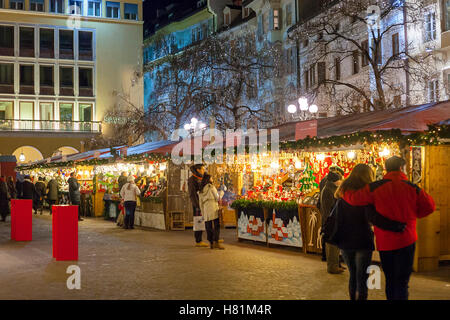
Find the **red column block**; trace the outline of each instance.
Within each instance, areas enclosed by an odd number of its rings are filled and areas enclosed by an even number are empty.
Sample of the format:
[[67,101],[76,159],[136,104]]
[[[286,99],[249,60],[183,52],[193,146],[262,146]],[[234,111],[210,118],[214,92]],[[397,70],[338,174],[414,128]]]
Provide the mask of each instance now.
[[52,206],[52,226],[53,248],[53,256],[58,261],[78,261],[78,206],[71,206],[63,205],[61,206]]
[[32,241],[32,200],[25,200],[11,199],[11,239],[18,241]]

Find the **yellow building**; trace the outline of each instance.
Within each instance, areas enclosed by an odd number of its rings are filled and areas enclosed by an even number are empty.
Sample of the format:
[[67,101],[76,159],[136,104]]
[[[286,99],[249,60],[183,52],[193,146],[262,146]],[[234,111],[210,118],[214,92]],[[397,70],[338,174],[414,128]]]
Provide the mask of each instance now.
[[26,163],[48,157],[59,151],[65,154],[82,151],[82,140],[106,131],[104,116],[107,110],[126,101],[138,106],[143,106],[142,61],[143,24],[142,0],[0,0],[0,155],[14,154],[18,160],[22,153]]

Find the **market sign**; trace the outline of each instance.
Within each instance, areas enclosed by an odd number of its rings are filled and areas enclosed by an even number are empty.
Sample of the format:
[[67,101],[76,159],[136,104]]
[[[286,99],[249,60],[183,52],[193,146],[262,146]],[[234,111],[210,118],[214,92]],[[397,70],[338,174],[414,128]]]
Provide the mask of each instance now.
[[312,120],[306,121],[304,121],[296,123],[295,134],[295,138],[296,142],[298,140],[307,138],[307,136],[312,137],[316,137],[317,133],[318,123],[316,119]]

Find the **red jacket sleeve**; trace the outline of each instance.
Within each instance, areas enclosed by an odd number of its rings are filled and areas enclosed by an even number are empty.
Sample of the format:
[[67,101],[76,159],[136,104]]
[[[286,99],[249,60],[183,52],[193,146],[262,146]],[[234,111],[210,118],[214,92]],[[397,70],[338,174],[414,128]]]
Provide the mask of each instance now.
[[423,190],[422,189],[419,193],[417,200],[417,209],[418,207],[417,214],[417,218],[422,218],[427,216],[435,211],[435,203],[432,197]]
[[371,204],[375,204],[374,203],[373,195],[370,189],[369,185],[366,185],[365,187],[359,190],[346,192],[343,199],[351,205],[356,206],[363,206]]

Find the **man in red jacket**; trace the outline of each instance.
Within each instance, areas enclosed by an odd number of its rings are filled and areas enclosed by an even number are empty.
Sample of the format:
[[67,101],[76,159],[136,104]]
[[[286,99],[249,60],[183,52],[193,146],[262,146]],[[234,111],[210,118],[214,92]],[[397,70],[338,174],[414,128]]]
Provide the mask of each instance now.
[[398,233],[384,230],[374,227],[377,248],[380,253],[381,264],[386,278],[386,295],[388,300],[408,300],[408,285],[413,263],[415,248],[415,243],[417,239],[416,224],[417,218],[423,218],[435,211],[435,204],[431,196],[414,184],[408,181],[407,177],[403,172],[406,163],[404,159],[395,156],[388,159],[385,164],[387,173],[382,180],[371,183],[364,188],[347,195],[343,199],[354,206],[373,204],[380,214],[390,219],[401,222],[406,223],[405,231]]

